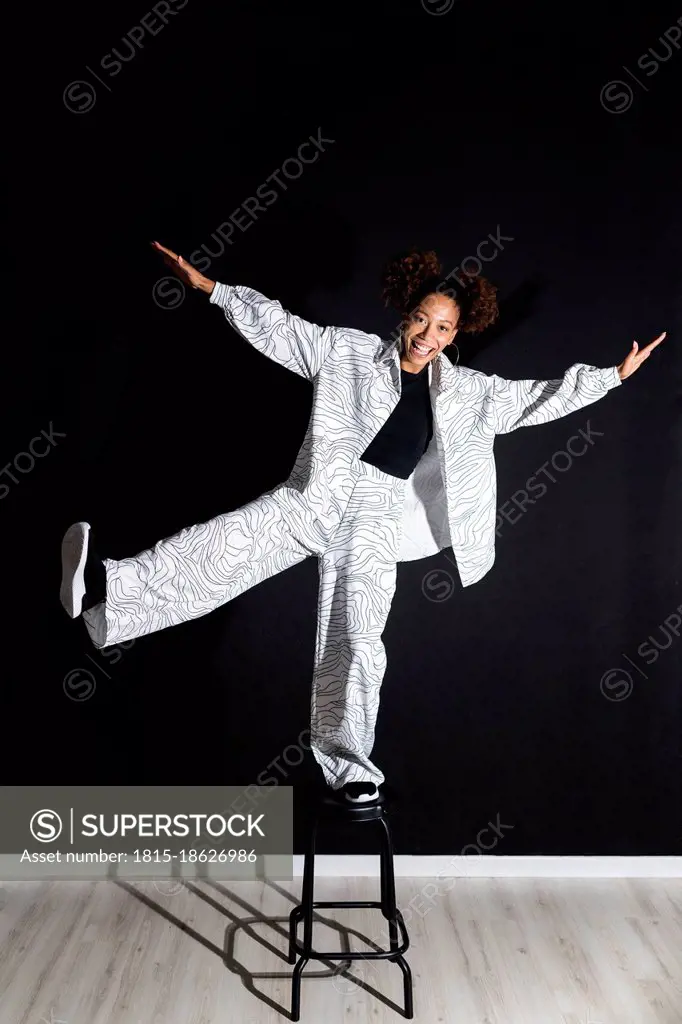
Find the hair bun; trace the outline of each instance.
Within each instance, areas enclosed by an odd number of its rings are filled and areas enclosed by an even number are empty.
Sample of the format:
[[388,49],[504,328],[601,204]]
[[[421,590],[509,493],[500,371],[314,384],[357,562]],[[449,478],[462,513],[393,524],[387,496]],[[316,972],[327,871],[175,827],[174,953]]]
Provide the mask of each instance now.
[[432,250],[424,251],[412,248],[395,257],[385,265],[381,280],[381,295],[384,305],[390,305],[402,312],[409,307],[412,296],[417,293],[428,279],[439,280],[441,273],[441,264],[436,252]]

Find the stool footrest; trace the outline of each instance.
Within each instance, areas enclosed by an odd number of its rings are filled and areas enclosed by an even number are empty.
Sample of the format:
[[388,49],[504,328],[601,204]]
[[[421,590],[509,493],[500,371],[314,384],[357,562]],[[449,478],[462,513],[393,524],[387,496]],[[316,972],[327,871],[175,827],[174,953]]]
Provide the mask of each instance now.
[[[316,952],[311,949],[306,949],[295,934],[297,922],[302,918],[303,906],[299,905],[291,911],[290,919],[295,931],[291,937],[291,948],[303,956],[310,959],[346,960],[361,959],[388,959],[400,956],[406,952],[409,947],[410,941],[401,911],[396,908],[396,922],[401,934],[402,942],[394,949],[364,952],[360,951],[350,951]],[[381,909],[383,905],[377,901],[323,901],[311,903],[313,910],[330,908],[365,907]]]
[[324,901],[320,902],[313,902],[312,906],[315,908],[341,908],[345,907],[352,908],[361,908],[359,907],[380,909],[383,904],[379,901]]

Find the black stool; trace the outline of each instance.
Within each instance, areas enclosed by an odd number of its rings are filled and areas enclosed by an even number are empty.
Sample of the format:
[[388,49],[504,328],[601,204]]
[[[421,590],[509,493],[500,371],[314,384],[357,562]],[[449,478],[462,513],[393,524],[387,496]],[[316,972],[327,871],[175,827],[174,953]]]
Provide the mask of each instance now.
[[[292,1021],[300,1021],[300,994],[302,971],[309,960],[366,960],[387,959],[398,963],[403,973],[405,1018],[413,1019],[412,973],[403,956],[409,946],[409,938],[401,912],[396,905],[392,841],[386,814],[384,795],[380,794],[377,800],[363,804],[345,804],[337,797],[327,796],[320,800],[313,813],[310,823],[304,865],[302,892],[302,902],[290,912],[289,963],[296,963],[292,978]],[[381,901],[336,901],[314,902],[314,864],[318,826],[321,820],[348,823],[375,821],[380,823],[380,861]],[[353,951],[317,952],[312,949],[313,912],[316,908],[380,908],[384,917],[389,923],[390,949],[370,952]],[[302,918],[304,923],[304,935],[302,945],[297,938],[297,925]],[[296,964],[297,951],[301,957]]]

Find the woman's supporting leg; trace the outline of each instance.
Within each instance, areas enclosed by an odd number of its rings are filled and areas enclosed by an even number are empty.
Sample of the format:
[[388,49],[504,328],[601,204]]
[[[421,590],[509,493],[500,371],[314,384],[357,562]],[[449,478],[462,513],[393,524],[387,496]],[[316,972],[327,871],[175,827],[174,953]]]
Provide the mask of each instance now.
[[94,646],[100,648],[142,636],[206,614],[260,582],[318,552],[320,544],[316,534],[314,517],[306,510],[299,493],[282,485],[230,513],[218,516],[204,523],[187,527],[135,556],[119,560],[105,559],[106,599],[82,614]]
[[400,545],[404,482],[370,468],[358,480],[343,519],[331,542],[320,557],[320,582],[314,675],[311,702],[311,749],[330,787],[337,790],[349,782],[370,781],[379,786],[384,780],[383,772],[370,760],[379,705],[379,694],[386,666],[386,655],[382,637],[396,585],[396,556]]

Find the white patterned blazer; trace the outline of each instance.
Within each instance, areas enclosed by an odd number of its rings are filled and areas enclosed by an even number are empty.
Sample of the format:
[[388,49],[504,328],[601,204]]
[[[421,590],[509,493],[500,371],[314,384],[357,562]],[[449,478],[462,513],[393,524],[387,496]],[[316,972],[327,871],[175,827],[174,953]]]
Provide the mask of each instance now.
[[[493,451],[495,436],[521,427],[549,422],[595,402],[621,382],[616,365],[602,369],[577,362],[556,380],[510,380],[453,364],[441,353],[427,365],[434,423],[432,441],[406,483],[399,561],[417,560],[451,546],[463,587],[479,581],[493,565],[495,555],[496,471]],[[232,327],[261,353],[313,383],[313,405],[307,431],[289,478],[281,485],[298,490],[321,521],[332,527],[342,516],[355,482],[354,466],[396,406],[401,393],[399,344],[355,329],[314,325],[284,310],[281,304],[246,286],[216,283],[209,301],[221,308]]]

